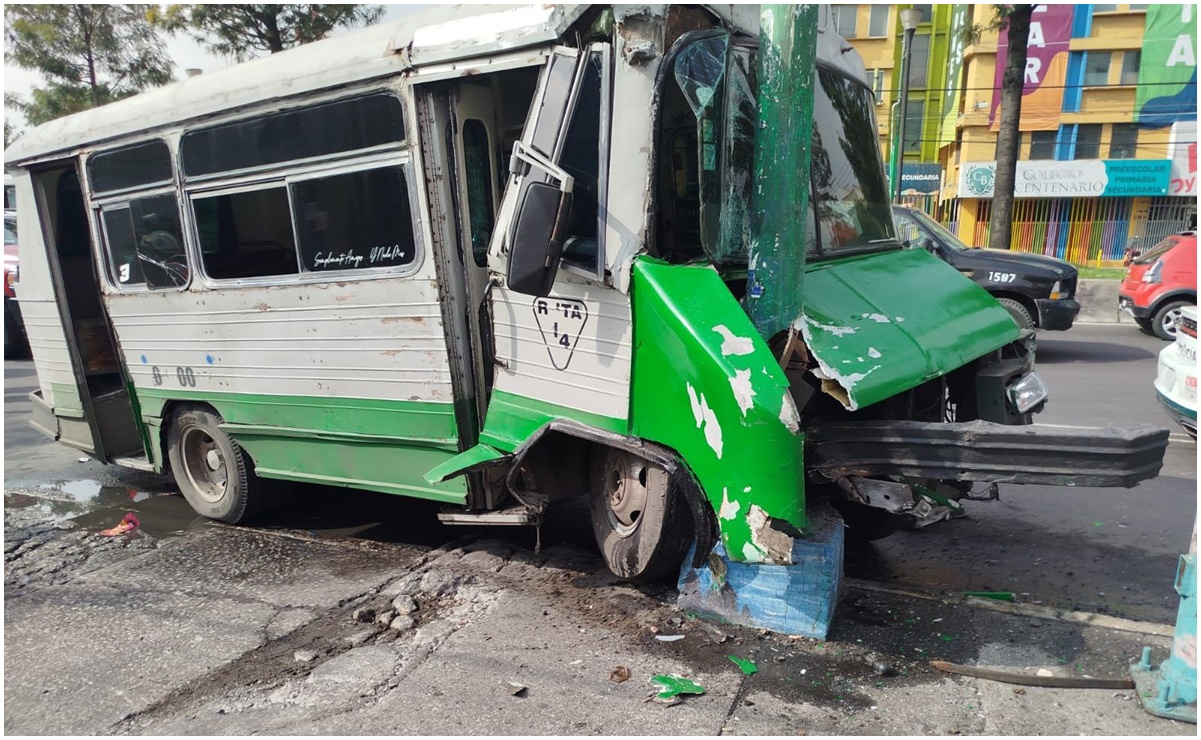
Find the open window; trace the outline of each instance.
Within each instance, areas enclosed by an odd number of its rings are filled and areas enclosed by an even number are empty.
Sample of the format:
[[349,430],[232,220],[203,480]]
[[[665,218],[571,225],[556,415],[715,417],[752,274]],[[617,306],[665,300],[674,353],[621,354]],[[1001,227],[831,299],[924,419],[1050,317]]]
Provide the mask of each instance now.
[[516,212],[508,235],[509,255],[508,284],[511,289],[532,295],[548,295],[560,264],[590,279],[604,280],[603,220],[608,148],[610,84],[610,45],[597,43],[580,52],[570,49],[556,49],[544,70],[522,140],[515,145],[510,162],[511,192],[516,193]]

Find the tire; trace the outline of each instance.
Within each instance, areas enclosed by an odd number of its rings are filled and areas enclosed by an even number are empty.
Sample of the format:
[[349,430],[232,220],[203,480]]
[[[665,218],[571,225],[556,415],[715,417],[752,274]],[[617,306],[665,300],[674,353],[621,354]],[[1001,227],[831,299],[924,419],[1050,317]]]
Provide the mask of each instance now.
[[613,449],[594,455],[592,467],[593,489],[590,493],[590,509],[595,538],[609,570],[618,577],[638,582],[649,582],[676,575],[694,537],[691,517],[682,493],[673,486],[666,471],[631,453]]
[[860,543],[884,539],[904,527],[908,518],[903,515],[893,514],[882,509],[835,497],[830,500],[842,516],[847,528],[845,533],[848,541]]
[[174,415],[168,430],[168,456],[173,476],[185,498],[198,515],[232,524],[246,523],[259,515],[265,506],[267,494],[260,480],[254,475],[249,458],[240,446],[219,428],[222,418],[204,407],[181,407]]
[[1176,334],[1175,320],[1179,317],[1181,308],[1194,304],[1187,301],[1176,300],[1167,302],[1157,310],[1152,319],[1152,330],[1155,336],[1165,341],[1174,341]]
[[997,298],[997,301],[1008,311],[1015,321],[1020,329],[1032,329],[1036,328],[1035,322],[1029,310],[1021,303],[1015,299],[1007,298]]
[[1143,333],[1154,335],[1153,327],[1154,325],[1151,318],[1136,318],[1133,319]]

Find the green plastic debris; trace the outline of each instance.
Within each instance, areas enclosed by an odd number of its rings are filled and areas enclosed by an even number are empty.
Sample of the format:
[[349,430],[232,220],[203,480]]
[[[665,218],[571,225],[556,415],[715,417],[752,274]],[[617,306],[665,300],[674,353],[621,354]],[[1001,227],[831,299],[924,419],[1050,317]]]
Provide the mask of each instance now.
[[737,665],[744,675],[752,675],[758,672],[758,667],[752,662],[734,655],[727,655],[728,659]]
[[964,592],[964,596],[975,597],[1011,602],[1015,601],[1015,594],[1011,592],[977,591]]
[[1092,527],[1099,528],[1103,526],[1103,522],[1094,522]]
[[656,687],[658,692],[654,697],[656,701],[670,701],[684,694],[704,694],[705,690],[699,683],[675,674],[653,676],[650,680]]

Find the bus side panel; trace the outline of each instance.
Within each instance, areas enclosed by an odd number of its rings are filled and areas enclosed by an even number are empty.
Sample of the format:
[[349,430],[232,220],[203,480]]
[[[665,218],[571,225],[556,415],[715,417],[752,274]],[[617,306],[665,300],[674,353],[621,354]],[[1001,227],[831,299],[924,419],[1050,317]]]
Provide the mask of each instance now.
[[431,487],[421,477],[425,470],[459,453],[451,380],[433,265],[429,259],[416,276],[297,285],[109,295],[109,308],[145,421],[165,429],[167,404],[178,401],[204,402],[214,407],[224,420],[226,431],[248,450],[260,476],[353,487],[456,502],[466,499],[462,479]]
[[536,298],[502,289],[493,291],[496,353],[503,366],[498,368],[483,439],[501,448],[512,449],[543,423],[557,417],[566,417],[622,434],[627,431],[630,379],[633,348],[629,299],[626,295],[599,285],[565,280],[563,270],[550,297]]
[[[74,371],[48,261],[47,250],[39,218],[31,175],[23,170],[16,176],[19,259],[19,275],[16,292],[38,379],[40,397],[35,395],[32,421],[35,427],[68,445],[89,452],[96,451],[91,429],[84,416],[82,399]],[[53,200],[55,192],[47,192],[46,197]]]

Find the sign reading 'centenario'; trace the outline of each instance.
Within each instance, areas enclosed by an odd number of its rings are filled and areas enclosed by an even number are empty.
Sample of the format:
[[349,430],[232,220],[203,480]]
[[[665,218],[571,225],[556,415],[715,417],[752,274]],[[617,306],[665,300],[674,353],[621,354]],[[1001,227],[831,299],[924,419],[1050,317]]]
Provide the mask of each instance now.
[[[1051,198],[1157,196],[1167,194],[1171,169],[1171,160],[1075,160],[1062,162],[1050,161],[1030,161],[1017,163],[1014,194],[1018,198]],[[960,168],[958,194],[962,198],[992,198],[994,194],[995,162],[964,163]]]

